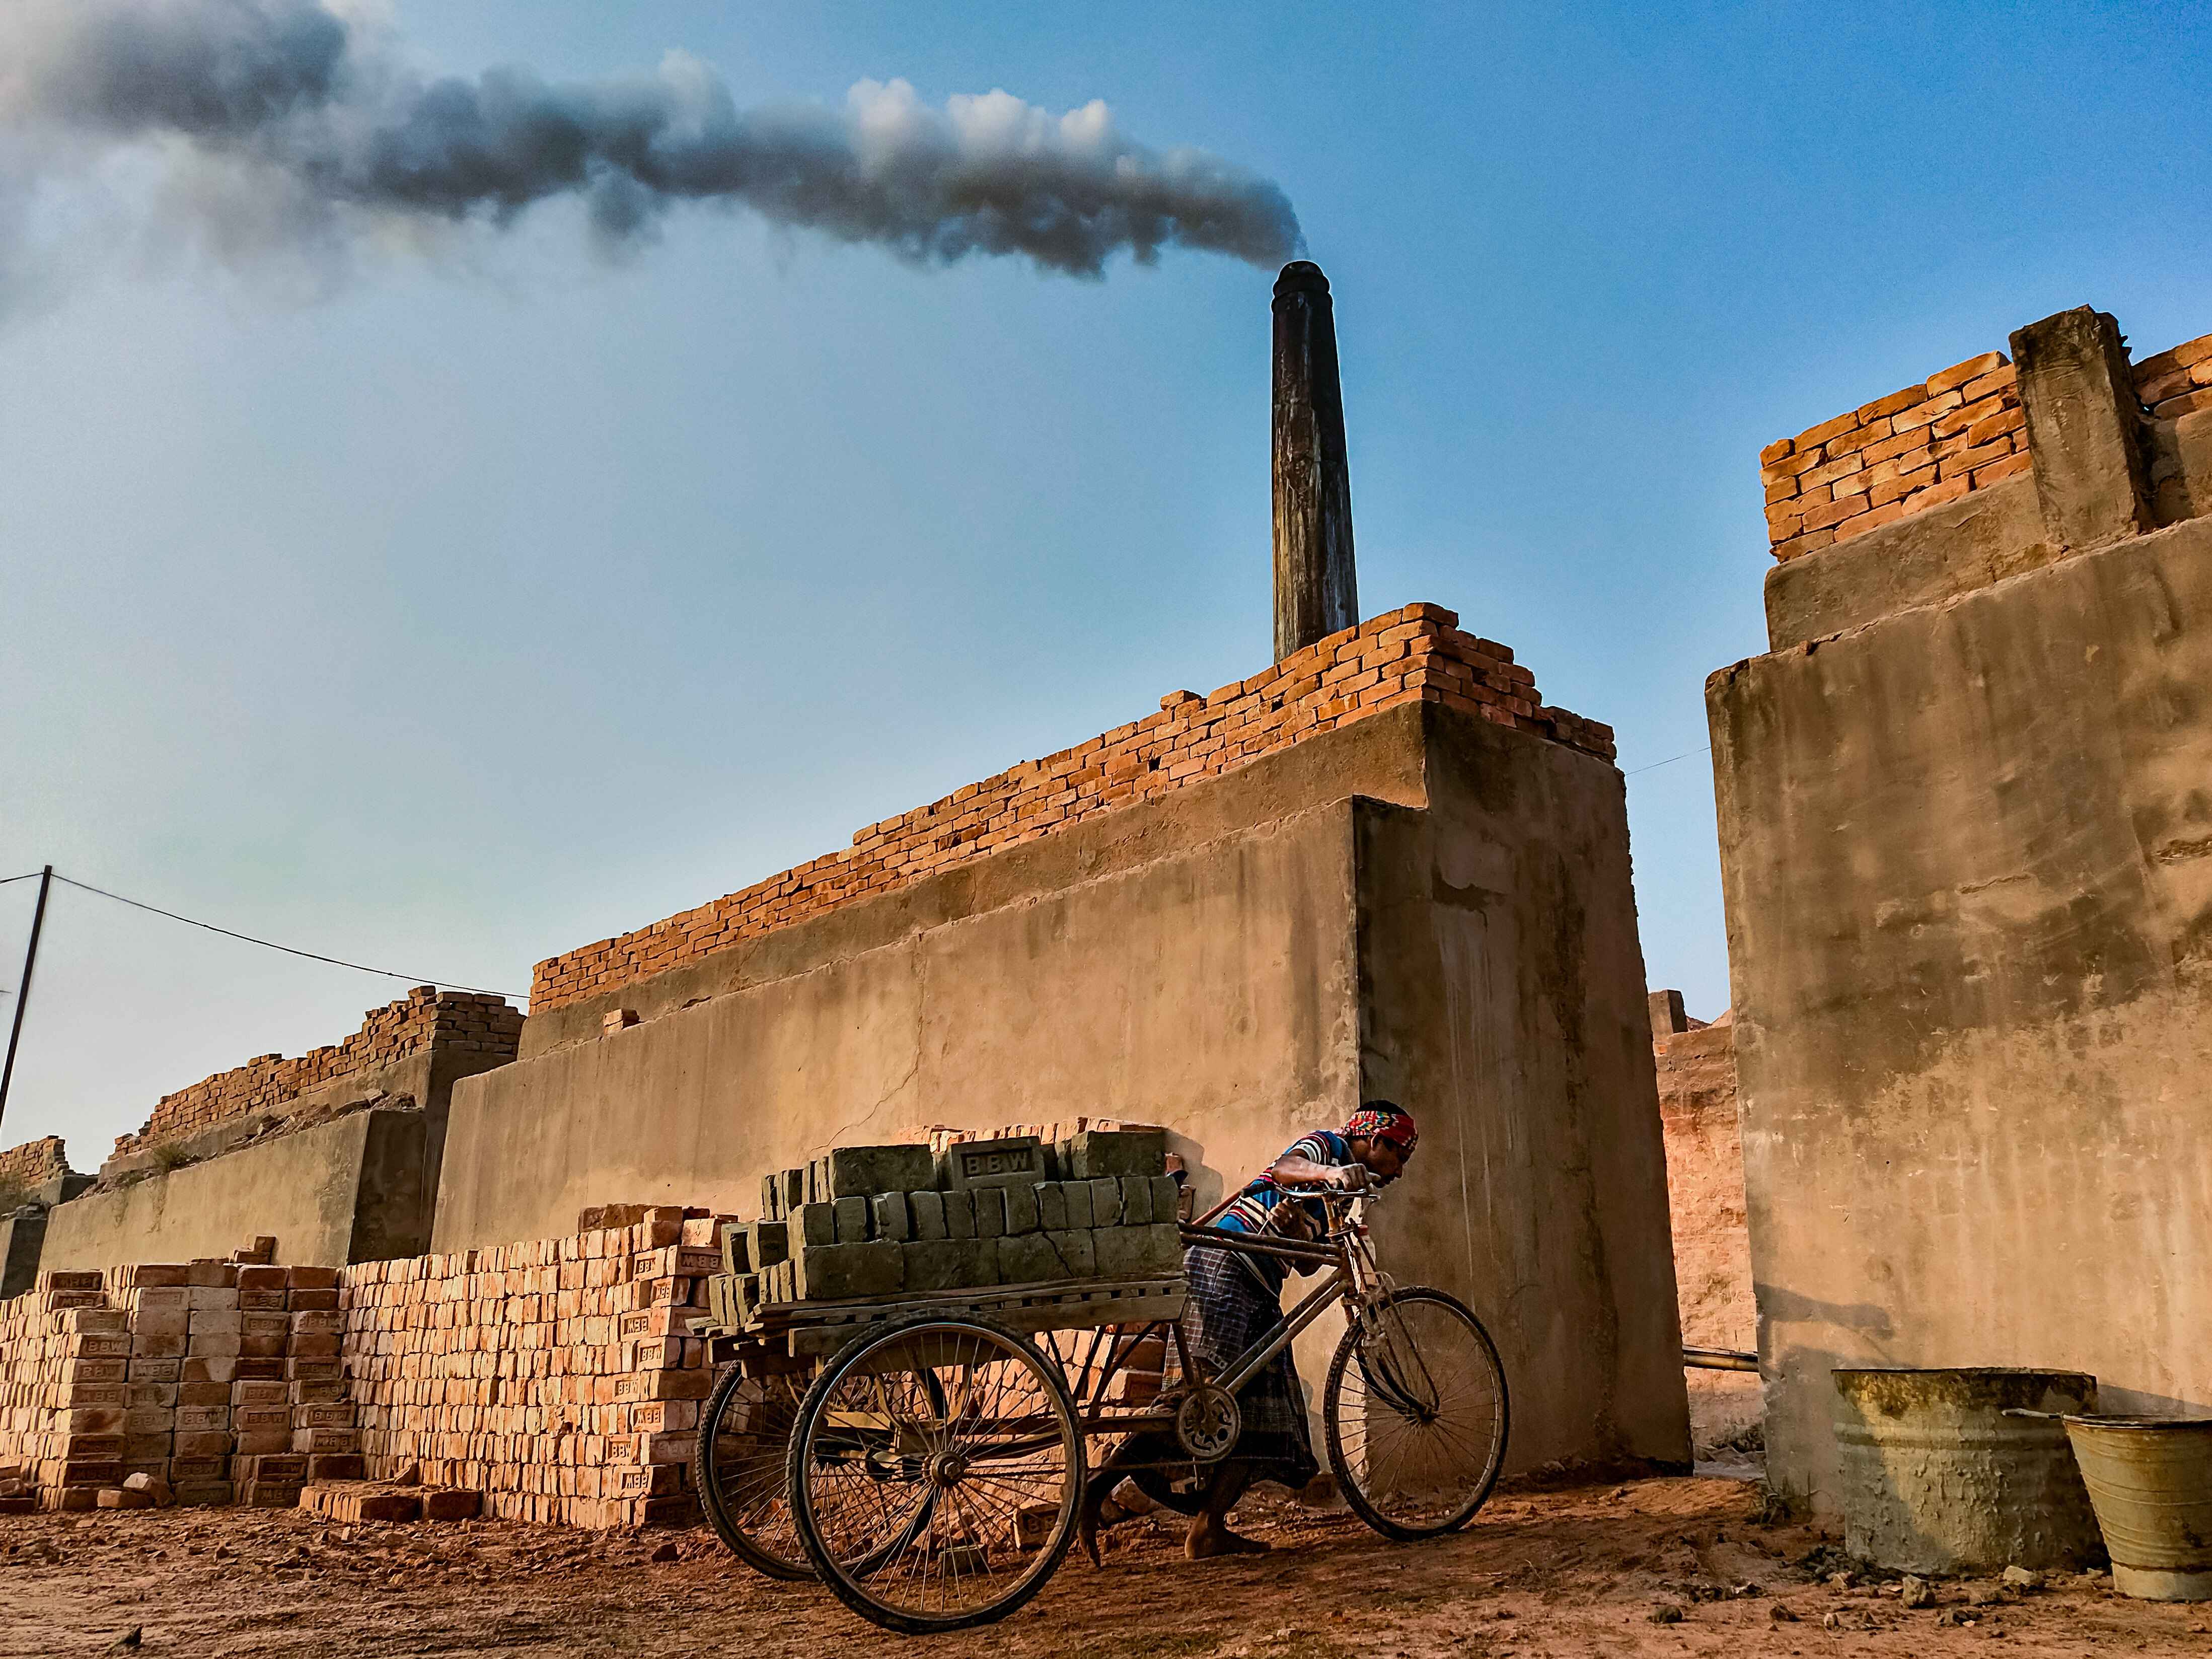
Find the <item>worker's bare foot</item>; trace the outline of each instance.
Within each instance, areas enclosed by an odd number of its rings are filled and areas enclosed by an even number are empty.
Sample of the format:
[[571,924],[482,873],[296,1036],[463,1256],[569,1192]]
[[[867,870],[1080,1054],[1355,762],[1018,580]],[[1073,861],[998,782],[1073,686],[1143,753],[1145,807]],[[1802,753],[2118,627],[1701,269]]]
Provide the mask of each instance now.
[[1273,1547],[1265,1542],[1234,1533],[1223,1522],[1201,1516],[1194,1522],[1186,1540],[1186,1556],[1193,1561],[1225,1555],[1265,1554]]

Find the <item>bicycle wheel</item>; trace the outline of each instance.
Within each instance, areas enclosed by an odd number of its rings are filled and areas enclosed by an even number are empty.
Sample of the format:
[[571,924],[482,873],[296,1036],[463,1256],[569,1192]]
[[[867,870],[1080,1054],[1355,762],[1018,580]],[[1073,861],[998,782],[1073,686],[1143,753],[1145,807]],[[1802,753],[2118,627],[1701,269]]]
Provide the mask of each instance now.
[[1328,1457],[1348,1504],[1368,1525],[1388,1537],[1408,1540],[1437,1535],[1463,1527],[1488,1497],[1502,1467],[1510,1424],[1506,1381],[1494,1345],[1471,1310],[1442,1291],[1417,1287],[1397,1291],[1368,1310],[1357,1310],[1333,1358],[1325,1384],[1323,1409]]
[[1073,1537],[1085,1483],[1085,1453],[1076,1413],[1058,1368],[1023,1337],[970,1316],[927,1318],[854,1340],[818,1376],[803,1401],[789,1445],[787,1481],[798,1536],[817,1572],[846,1606],[886,1629],[921,1635],[967,1628],[1003,1618],[1032,1596],[1060,1563]]
[[724,1544],[749,1565],[774,1579],[800,1580],[814,1575],[793,1522],[786,1486],[788,1443],[800,1401],[799,1383],[793,1376],[749,1377],[734,1364],[725,1367],[702,1411],[693,1461],[695,1485],[708,1521]]

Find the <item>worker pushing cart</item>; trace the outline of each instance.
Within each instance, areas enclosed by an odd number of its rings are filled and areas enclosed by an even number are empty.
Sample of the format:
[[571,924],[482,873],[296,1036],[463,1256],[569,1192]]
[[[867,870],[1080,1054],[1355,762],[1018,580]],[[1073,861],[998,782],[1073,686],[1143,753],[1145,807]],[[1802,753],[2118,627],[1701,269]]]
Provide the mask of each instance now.
[[[1376,1530],[1398,1540],[1431,1536],[1464,1526],[1486,1498],[1504,1459],[1508,1393],[1494,1346],[1471,1310],[1441,1290],[1398,1286],[1377,1267],[1364,1220],[1417,1144],[1411,1115],[1377,1101],[1344,1125],[1306,1137],[1199,1223],[1142,1222],[1181,1238],[1183,1273],[1162,1276],[1149,1236],[1127,1260],[1151,1271],[942,1290],[754,1306],[724,1288],[719,1305],[742,1314],[708,1331],[726,1364],[701,1415],[696,1475],[707,1516],[734,1553],[775,1577],[818,1577],[847,1605],[882,1626],[914,1634],[961,1629],[1003,1618],[1042,1589],[1077,1537],[1122,1517],[1109,1494],[1125,1476],[1194,1515],[1188,1548],[1196,1556],[1264,1547],[1229,1530],[1227,1513],[1256,1478],[1302,1485],[1320,1469],[1289,1346],[1328,1312],[1341,1308],[1346,1323],[1320,1389],[1322,1452],[1350,1508]],[[1132,1358],[1164,1343],[1176,1352],[1164,1390],[1133,1387]],[[1039,1211],[1065,1216],[1077,1181],[1038,1185]],[[1291,1272],[1322,1278],[1285,1312],[1280,1292]],[[1054,1233],[1056,1260],[1081,1260],[1081,1240]],[[1121,1190],[1141,1209],[1152,1183],[1125,1175]],[[1030,1211],[1002,1196],[986,1206],[992,1217]],[[1095,1181],[1103,1207],[1117,1188]]]

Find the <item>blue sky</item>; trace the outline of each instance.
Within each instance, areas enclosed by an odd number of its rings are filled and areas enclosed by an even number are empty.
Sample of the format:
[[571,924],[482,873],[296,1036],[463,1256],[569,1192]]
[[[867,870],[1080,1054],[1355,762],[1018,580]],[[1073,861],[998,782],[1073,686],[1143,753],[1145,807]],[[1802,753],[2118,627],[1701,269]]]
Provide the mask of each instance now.
[[[1263,665],[1268,653],[1267,271],[1187,252],[1083,283],[1001,258],[928,271],[711,209],[673,215],[655,245],[611,262],[560,205],[426,258],[398,249],[322,283],[279,260],[228,266],[159,240],[75,272],[46,302],[0,320],[0,876],[41,864],[231,927],[428,976],[521,991],[535,959],[657,918],[843,843],[856,827]],[[2023,322],[2083,301],[2116,312],[2142,356],[2209,329],[2202,13],[2171,7],[1299,8],[422,4],[391,8],[415,48],[457,72],[522,62],[556,79],[649,67],[678,46],[718,68],[741,101],[840,99],[856,79],[905,77],[927,101],[999,88],[1056,111],[1103,97],[1125,131],[1156,147],[1196,144],[1273,177],[1288,193],[1337,292],[1364,609],[1433,599],[1516,651],[1549,698],[1619,729],[1650,977],[1711,1015],[1729,1000],[1709,771],[1701,748],[1705,675],[1761,647],[1759,445],[1987,349]],[[404,985],[284,959],[63,891],[55,901],[2,1144],[59,1132],[87,1167],[164,1091],[256,1054],[336,1041]],[[31,884],[0,888],[0,985],[14,989]]]

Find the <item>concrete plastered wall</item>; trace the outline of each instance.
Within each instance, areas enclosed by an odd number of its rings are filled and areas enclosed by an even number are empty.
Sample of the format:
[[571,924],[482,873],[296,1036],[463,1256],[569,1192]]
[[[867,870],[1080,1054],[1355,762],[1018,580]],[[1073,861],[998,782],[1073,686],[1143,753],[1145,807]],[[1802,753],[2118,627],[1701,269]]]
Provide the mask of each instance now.
[[2057,562],[1717,673],[1708,685],[1728,915],[1751,1238],[1768,1393],[1770,1472],[1825,1501],[1836,1480],[1828,1369],[1843,1364],[2057,1365],[2095,1372],[2111,1407],[2212,1409],[2212,521],[2196,520]]
[[278,1260],[304,1265],[337,1265],[416,1254],[428,1248],[436,1166],[430,1156],[439,1113],[371,1108],[110,1188],[89,1192],[55,1206],[48,1214],[40,1267],[46,1271],[226,1256],[261,1234],[276,1237]]
[[1553,1456],[1687,1458],[1687,1421],[1662,1143],[1620,774],[1612,765],[1464,720],[1431,719],[1427,811],[1359,805],[1362,1092],[1414,1106],[1424,1127],[1420,1156],[1376,1218],[1379,1248],[1474,1305],[1499,1340],[1509,1377],[1524,1380],[1514,1402],[1517,1466]]
[[[440,1249],[562,1231],[586,1204],[660,1200],[755,1209],[761,1174],[824,1149],[931,1121],[971,1128],[1094,1113],[1167,1124],[1205,1206],[1310,1127],[1340,1122],[1364,1091],[1391,1091],[1424,1115],[1423,1176],[1385,1207],[1392,1269],[1461,1290],[1492,1324],[1523,1389],[1512,1455],[1516,1468],[1565,1457],[1686,1455],[1661,1156],[1618,772],[1593,757],[1445,712],[1407,706],[1310,741],[1226,776],[803,925],[619,994],[643,1023],[604,1036],[598,1007],[568,1008],[525,1030],[523,1060],[456,1087],[435,1237]],[[1469,816],[1443,852],[1405,850],[1463,884],[1493,882],[1498,923],[1489,937],[1423,935],[1421,965],[1401,977],[1389,965],[1404,914],[1370,924],[1395,854],[1371,841],[1375,814],[1423,806],[1448,772],[1452,810]],[[1459,1167],[1461,1135],[1493,1160],[1498,1185],[1480,1195],[1430,1173]],[[1412,1013],[1374,1010],[1437,970],[1440,947],[1453,952],[1449,992]],[[1317,1390],[1332,1332],[1302,1344],[1300,1364]],[[1474,1069],[1451,1071],[1455,1043]]]

